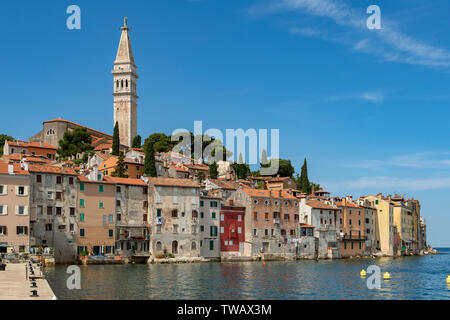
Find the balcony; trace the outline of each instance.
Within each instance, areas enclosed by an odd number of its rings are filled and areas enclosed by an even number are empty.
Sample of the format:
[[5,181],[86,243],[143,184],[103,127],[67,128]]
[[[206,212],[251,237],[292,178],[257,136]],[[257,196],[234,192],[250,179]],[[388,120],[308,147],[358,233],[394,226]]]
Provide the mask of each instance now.
[[274,218],[274,224],[280,224],[280,219],[278,218]]
[[337,238],[340,240],[346,240],[351,241],[353,240],[358,241],[362,241],[367,240],[367,236],[353,235],[348,235],[346,234],[342,236],[340,235],[339,234]]

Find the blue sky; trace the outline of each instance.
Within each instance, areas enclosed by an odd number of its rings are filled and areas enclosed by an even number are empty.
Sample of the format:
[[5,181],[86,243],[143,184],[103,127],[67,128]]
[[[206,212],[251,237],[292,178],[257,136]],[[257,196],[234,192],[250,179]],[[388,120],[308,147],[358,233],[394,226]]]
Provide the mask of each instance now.
[[[450,37],[449,2],[444,0],[425,1],[411,0],[382,1],[288,0],[256,0],[86,1],[48,1],[2,2],[2,48],[0,58],[2,62],[2,111],[1,132],[24,139],[38,132],[43,121],[60,117],[106,132],[112,132],[113,121],[112,94],[112,70],[124,16],[128,16],[132,42],[139,75],[138,132],[144,138],[155,131],[169,134],[176,128],[193,129],[193,120],[203,120],[203,128],[255,128],[280,129],[280,157],[291,159],[299,172],[304,157],[308,158],[310,179],[320,183],[335,195],[359,195],[382,192],[386,194],[396,192],[420,199],[428,227],[430,243],[435,246],[450,246],[450,218],[448,202],[450,187],[450,159],[448,122],[450,98]],[[381,6],[382,30],[368,30],[365,26],[367,7],[373,4]],[[73,3],[81,7],[82,30],[66,29],[66,8]]]

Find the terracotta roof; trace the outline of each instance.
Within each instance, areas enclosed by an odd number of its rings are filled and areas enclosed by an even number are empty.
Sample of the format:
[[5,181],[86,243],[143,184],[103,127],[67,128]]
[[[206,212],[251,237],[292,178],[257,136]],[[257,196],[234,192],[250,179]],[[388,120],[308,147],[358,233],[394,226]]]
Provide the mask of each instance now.
[[245,188],[241,190],[243,191],[247,194],[252,197],[261,197],[270,198],[268,197],[279,199],[289,199],[296,200],[298,199],[285,191],[281,191],[281,198],[280,195],[280,191],[276,190],[276,191],[253,189],[252,189]]
[[209,170],[209,166],[208,165],[200,164],[185,164],[186,167],[190,169],[205,171],[208,171]]
[[103,144],[96,146],[94,149],[94,151],[107,150],[108,150],[112,148],[112,144]]
[[319,209],[334,210],[339,210],[339,209],[325,203],[321,201],[317,200],[307,200],[306,203],[309,206],[313,208]]
[[96,156],[97,155],[103,159],[103,160],[107,160],[110,156],[103,154],[99,152],[96,152]]
[[15,141],[7,141],[8,145],[18,147],[31,147],[36,148],[49,149],[56,150],[57,148],[49,144],[44,143],[42,144],[39,142],[33,142],[17,140]]
[[186,168],[182,166],[178,166],[178,165],[173,164],[172,163],[171,168],[179,172],[188,172],[190,171]]
[[231,182],[215,179],[209,179],[212,183],[216,184],[219,188],[223,189],[232,190],[237,190],[237,187],[233,184]]
[[74,122],[69,121],[64,119],[58,118],[53,120],[45,121],[44,124],[46,123],[59,122],[63,122],[67,123],[72,124],[79,127],[85,128],[94,132],[96,132],[109,137],[113,137],[111,135],[103,133],[103,132],[86,127],[81,125]]
[[[16,163],[14,163],[13,166],[15,175],[29,175],[29,172],[21,169],[21,168],[20,164]],[[8,166],[9,166],[8,162],[0,162],[0,174],[8,174]]]
[[322,189],[318,190],[313,192],[316,193],[323,193],[330,194],[330,193]]
[[43,159],[39,157],[31,155],[25,155],[17,153],[15,153],[11,155],[4,155],[3,157],[7,159],[7,160],[18,161],[23,160],[21,159],[26,159],[27,162],[44,163],[49,163],[52,161],[48,159]]
[[136,185],[143,186],[147,186],[147,183],[140,179],[126,178],[113,177],[109,176],[105,176],[104,179],[104,180],[108,182],[112,182],[117,184]]
[[170,178],[154,177],[148,179],[149,181],[149,185],[162,186],[186,187],[199,187],[201,186],[188,179],[182,179]]
[[344,203],[342,202],[336,202],[336,205],[341,207],[345,207],[360,208],[360,209],[363,208],[358,205],[350,202],[347,202],[344,206]]
[[69,175],[78,175],[74,169],[67,167],[66,166],[64,171],[63,173],[63,168],[58,166],[42,165],[38,165],[30,164],[29,167],[29,171],[32,172],[36,172],[51,173]]
[[274,177],[268,180],[269,184],[271,182],[281,182],[292,178],[288,177]]
[[82,175],[78,175],[78,179],[80,182],[87,183],[91,183],[108,184],[115,184],[115,182],[108,180],[103,179],[101,180],[91,180],[87,177]]

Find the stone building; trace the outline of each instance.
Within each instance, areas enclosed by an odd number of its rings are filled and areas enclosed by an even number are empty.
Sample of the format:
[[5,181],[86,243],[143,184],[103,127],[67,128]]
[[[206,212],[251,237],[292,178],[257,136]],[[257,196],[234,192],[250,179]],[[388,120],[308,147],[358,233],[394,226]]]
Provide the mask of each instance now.
[[315,258],[336,258],[340,257],[340,251],[337,242],[337,221],[339,213],[339,208],[332,204],[332,202],[327,200],[322,200],[302,198],[300,201],[300,205],[299,210],[301,223],[312,226],[314,227],[315,247]]
[[118,123],[120,135],[120,143],[130,147],[134,138],[137,134],[137,83],[138,75],[136,71],[136,66],[129,36],[130,27],[129,29],[125,18],[124,26],[121,28],[122,32],[116,57],[114,64],[114,69],[112,72],[114,79],[114,124]]
[[200,256],[207,258],[220,258],[220,233],[219,235],[221,204],[221,197],[202,190],[200,198],[200,220],[199,218],[201,240],[200,245]]
[[367,254],[375,254],[377,251],[377,239],[376,235],[377,217],[377,211],[375,205],[373,201],[359,199],[357,203],[363,208],[364,212],[365,221],[366,249]]
[[299,230],[299,206],[298,199],[294,197],[285,191],[279,190],[275,191],[243,188],[237,191],[233,197],[236,204],[246,207],[245,225],[246,235],[245,239],[250,242],[244,244],[244,253],[254,258],[263,256],[267,259],[275,258],[295,258],[297,253],[297,246],[293,240],[298,238]]
[[106,181],[115,183],[115,212],[116,218],[115,220],[116,236],[115,240],[116,252],[127,258],[140,259],[147,260],[149,256],[150,233],[148,195],[148,186],[143,180],[137,179],[123,178],[103,177]]
[[114,231],[115,227],[116,203],[116,187],[114,182],[108,179],[104,179],[100,174],[98,177],[86,177],[80,175],[78,178],[79,185],[78,198],[78,227],[77,248],[78,254],[82,254],[83,252],[87,252],[91,255],[102,255],[114,253],[115,243]]
[[29,195],[30,187],[30,179],[29,172],[23,169],[20,164],[0,162],[0,253],[21,252],[29,252],[29,215],[30,199]]
[[56,160],[56,147],[46,143],[40,142],[33,142],[16,140],[14,141],[5,141],[3,149],[3,154],[8,156],[9,155],[14,155],[18,154],[34,156],[42,156],[48,159],[52,160]]
[[199,208],[200,186],[192,181],[187,179],[161,178],[148,178],[149,190],[149,213],[152,226],[150,251],[153,258],[171,255],[177,258],[192,257],[200,257],[200,245],[201,235],[199,231]]
[[71,168],[64,166],[59,167],[44,165],[30,165],[28,167],[30,174],[30,214],[31,232],[30,245],[36,247],[49,247],[54,248],[55,261],[58,263],[70,263],[76,260],[77,211],[77,173]]

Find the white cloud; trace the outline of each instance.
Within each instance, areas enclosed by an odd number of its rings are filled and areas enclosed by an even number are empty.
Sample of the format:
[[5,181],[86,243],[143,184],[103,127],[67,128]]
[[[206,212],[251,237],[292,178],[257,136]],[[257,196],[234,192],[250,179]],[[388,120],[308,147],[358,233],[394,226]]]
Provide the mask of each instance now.
[[450,168],[450,152],[441,152],[435,151],[433,152],[426,152],[402,155],[392,157],[386,160],[369,160],[351,161],[351,163],[344,164],[344,166],[349,167],[368,169],[376,169],[386,167],[402,167],[406,168],[429,169],[441,169]]
[[313,32],[313,28],[295,27],[290,28],[291,33],[310,37],[315,36],[328,41],[338,42],[349,46],[356,50],[381,57],[386,61],[440,68],[450,68],[450,54],[448,50],[427,44],[397,30],[393,23],[384,16],[382,10],[382,30],[367,30],[366,25],[367,16],[365,11],[353,9],[343,1],[331,0],[280,0],[264,5],[258,5],[250,8],[248,13],[252,15],[277,14],[288,12],[299,12],[317,18],[327,18],[332,20],[339,28],[329,28],[328,34]]
[[402,178],[383,176],[376,176],[372,177],[363,177],[353,180],[338,182],[324,182],[323,185],[326,185],[328,189],[337,192],[341,190],[345,191],[359,189],[369,189],[378,190],[381,192],[395,192],[399,190],[417,191],[420,190],[429,190],[446,188],[450,188],[450,177],[430,178]]

